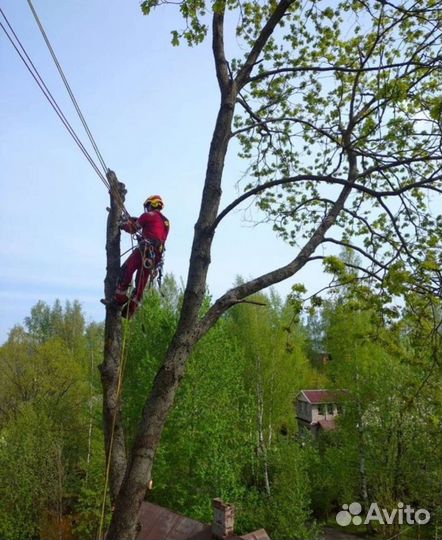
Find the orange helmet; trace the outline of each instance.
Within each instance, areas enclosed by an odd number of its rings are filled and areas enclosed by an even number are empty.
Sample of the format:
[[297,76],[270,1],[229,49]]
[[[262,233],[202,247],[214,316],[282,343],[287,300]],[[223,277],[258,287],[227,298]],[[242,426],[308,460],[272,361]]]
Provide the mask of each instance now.
[[160,210],[163,209],[164,205],[162,198],[158,195],[152,195],[146,199],[143,205],[145,207],[149,207],[156,210]]

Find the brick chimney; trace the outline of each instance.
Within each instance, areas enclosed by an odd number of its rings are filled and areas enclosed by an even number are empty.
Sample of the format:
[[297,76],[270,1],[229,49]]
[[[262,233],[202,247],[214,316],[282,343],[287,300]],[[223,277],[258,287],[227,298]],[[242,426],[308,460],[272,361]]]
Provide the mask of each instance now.
[[211,529],[213,537],[219,540],[223,540],[233,535],[234,527],[234,517],[235,511],[234,506],[223,502],[220,498],[215,498],[212,503],[213,507],[213,520]]

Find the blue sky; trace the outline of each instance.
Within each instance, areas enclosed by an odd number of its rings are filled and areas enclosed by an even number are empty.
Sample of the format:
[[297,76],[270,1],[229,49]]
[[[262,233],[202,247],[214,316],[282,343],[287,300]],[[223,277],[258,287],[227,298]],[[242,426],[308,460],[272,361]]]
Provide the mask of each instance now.
[[[164,6],[148,17],[142,16],[137,1],[34,0],[34,4],[106,163],[128,187],[126,206],[133,215],[141,213],[143,200],[152,193],[160,193],[166,201],[165,213],[172,223],[166,258],[166,271],[185,281],[194,225],[198,212],[209,144],[219,100],[209,41],[196,48],[170,46],[170,30],[182,26],[174,6]],[[105,225],[108,196],[106,189],[77,147],[2,32],[0,44],[2,83],[0,87],[0,156],[3,206],[0,215],[0,342],[4,341],[10,328],[24,318],[39,299],[49,302],[79,299],[89,320],[103,320],[105,310],[98,300],[103,297]],[[269,225],[250,226],[240,210],[223,221],[215,241],[209,283],[210,292],[217,297],[229,288],[237,275],[253,277],[289,261],[296,253],[273,234]],[[83,141],[87,140],[25,0],[3,0],[2,8],[62,109]],[[223,207],[237,195],[235,185],[247,166],[238,160],[232,147],[229,154],[224,178]],[[320,288],[326,282],[320,271],[310,267],[291,281],[278,286],[277,290],[284,296],[295,281],[304,281],[310,289]],[[124,238],[123,250],[129,246],[129,238]]]

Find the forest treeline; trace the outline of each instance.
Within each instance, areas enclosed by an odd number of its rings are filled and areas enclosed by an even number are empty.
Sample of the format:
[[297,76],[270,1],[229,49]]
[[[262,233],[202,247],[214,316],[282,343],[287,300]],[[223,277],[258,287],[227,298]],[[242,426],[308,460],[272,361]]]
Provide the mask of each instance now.
[[[148,492],[149,500],[204,522],[211,522],[211,499],[218,496],[236,505],[236,530],[240,533],[264,527],[272,538],[314,538],[325,524],[332,524],[343,503],[374,501],[387,510],[397,508],[398,501],[431,511],[432,521],[423,531],[403,524],[403,537],[437,538],[440,534],[441,424],[440,361],[440,335],[436,332],[433,301],[409,294],[400,309],[387,308],[369,287],[350,283],[322,300],[314,300],[311,310],[303,313],[299,286],[284,300],[272,292],[254,297],[255,304],[241,304],[227,313],[195,348],[163,436],[153,471],[153,489]],[[22,324],[14,327],[0,350],[0,538],[15,540],[21,538],[96,538],[99,527],[105,475],[101,390],[98,366],[102,360],[103,325],[86,322],[79,301],[49,304],[39,301]],[[127,353],[123,384],[126,437],[133,437],[144,400],[176,326],[182,294],[173,277],[167,276],[161,292],[150,290],[139,313],[124,329]],[[337,429],[315,438],[297,431],[295,401],[299,390],[316,388],[347,389]],[[401,525],[377,526],[376,535],[386,538],[398,533]],[[325,366],[317,361],[318,353],[326,351],[331,359]],[[106,522],[112,510],[106,505]]]

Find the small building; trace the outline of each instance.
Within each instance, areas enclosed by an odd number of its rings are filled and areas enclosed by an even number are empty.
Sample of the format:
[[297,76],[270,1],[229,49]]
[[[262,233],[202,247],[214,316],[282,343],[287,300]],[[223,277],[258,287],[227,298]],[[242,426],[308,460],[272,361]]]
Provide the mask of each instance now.
[[244,540],[270,540],[265,530],[261,529],[242,536],[235,535],[234,530],[235,509],[233,505],[227,504],[217,497],[213,502],[213,520],[211,525],[204,524],[196,520],[178,514],[168,509],[146,501],[141,504],[139,519],[140,527],[137,536],[137,540]]
[[312,389],[314,390],[301,390],[297,396],[296,401],[296,414],[299,430],[308,429],[313,435],[317,435],[321,431],[330,431],[335,429],[336,425],[336,418],[342,411],[342,400],[346,390]]

